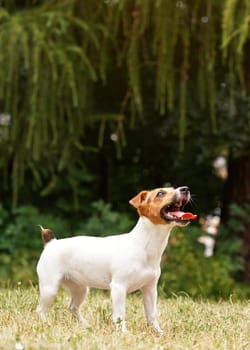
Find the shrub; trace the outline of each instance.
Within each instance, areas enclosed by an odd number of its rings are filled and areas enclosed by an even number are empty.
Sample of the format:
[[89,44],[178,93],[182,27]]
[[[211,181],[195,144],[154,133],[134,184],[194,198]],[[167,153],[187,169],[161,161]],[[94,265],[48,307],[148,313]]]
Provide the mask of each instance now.
[[92,215],[86,220],[80,222],[77,228],[77,232],[80,234],[84,234],[98,236],[104,236],[122,233],[128,232],[133,224],[132,220],[130,219],[128,215],[116,212],[112,210],[110,204],[105,203],[103,200],[98,200],[100,201],[93,202],[91,206],[92,208]]
[[193,297],[227,298],[233,294],[239,297],[246,297],[247,289],[237,284],[233,278],[233,274],[243,266],[240,257],[236,260],[235,256],[230,255],[229,252],[239,251],[239,239],[233,239],[232,242],[228,241],[225,243],[231,248],[226,251],[224,245],[224,239],[218,239],[214,256],[207,258],[203,256],[203,247],[197,242],[197,238],[204,233],[200,228],[191,226],[183,230],[176,228],[172,234],[171,238],[162,262],[162,273],[160,283],[160,290],[166,295],[176,294],[183,292]]
[[58,232],[65,232],[68,226],[67,222],[63,219],[50,214],[41,214],[34,206],[25,206],[18,208],[11,213],[1,208],[1,218],[0,225],[2,233],[0,237],[0,275],[1,279],[10,279],[13,281],[17,281],[22,280],[27,281],[34,278],[35,274],[35,265],[38,259],[40,253],[43,247],[42,241],[40,235],[40,228],[36,225],[40,224],[45,227],[49,227]]

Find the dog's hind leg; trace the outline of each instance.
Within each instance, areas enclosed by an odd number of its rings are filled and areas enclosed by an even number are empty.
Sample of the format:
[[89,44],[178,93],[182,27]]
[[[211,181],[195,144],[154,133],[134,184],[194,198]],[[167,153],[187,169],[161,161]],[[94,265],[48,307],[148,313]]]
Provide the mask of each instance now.
[[49,307],[52,303],[58,291],[59,285],[61,283],[57,282],[56,283],[47,285],[45,284],[40,283],[39,287],[40,291],[40,302],[37,308],[37,312],[43,321],[47,320],[46,319],[46,314]]
[[76,317],[79,322],[84,324],[87,328],[87,322],[82,316],[80,311],[80,307],[87,295],[88,291],[88,287],[75,283],[72,281],[68,280],[63,282],[63,283],[67,288],[70,292],[71,296],[71,300],[69,306],[69,311]]

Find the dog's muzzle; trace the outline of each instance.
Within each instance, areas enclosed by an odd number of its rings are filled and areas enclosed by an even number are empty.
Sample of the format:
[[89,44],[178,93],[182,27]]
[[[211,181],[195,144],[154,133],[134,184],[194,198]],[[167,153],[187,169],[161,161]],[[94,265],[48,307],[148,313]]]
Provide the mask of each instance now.
[[189,188],[184,186],[184,187],[177,188],[172,202],[162,207],[160,211],[161,218],[168,222],[175,222],[181,225],[185,225],[191,221],[196,219],[198,215],[195,215],[189,212],[185,212],[183,211],[184,207],[190,200],[190,193]]

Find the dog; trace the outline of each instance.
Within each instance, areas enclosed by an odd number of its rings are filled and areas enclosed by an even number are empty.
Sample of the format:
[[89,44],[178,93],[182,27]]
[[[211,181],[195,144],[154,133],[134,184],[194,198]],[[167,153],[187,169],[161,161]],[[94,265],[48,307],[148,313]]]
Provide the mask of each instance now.
[[196,215],[183,212],[183,208],[190,200],[190,192],[188,187],[184,186],[175,189],[171,187],[167,188],[160,188],[149,191],[142,191],[128,202],[137,209],[139,216],[138,222],[130,232],[113,236],[102,237],[84,236],[79,236],[57,240],[51,230],[41,227],[41,233],[45,246],[37,265],[37,271],[39,280],[40,302],[37,311],[42,319],[46,319],[46,311],[53,301],[61,284],[70,291],[71,297],[69,309],[77,318],[81,322],[85,322],[79,309],[86,295],[89,287],[110,290],[112,303],[112,320],[124,332],[126,331],[125,312],[126,295],[137,290],[141,290],[143,298],[145,312],[147,323],[160,333],[162,332],[157,320],[157,286],[161,271],[160,264],[162,254],[167,245],[170,233],[174,226],[187,226],[190,221],[195,219]]

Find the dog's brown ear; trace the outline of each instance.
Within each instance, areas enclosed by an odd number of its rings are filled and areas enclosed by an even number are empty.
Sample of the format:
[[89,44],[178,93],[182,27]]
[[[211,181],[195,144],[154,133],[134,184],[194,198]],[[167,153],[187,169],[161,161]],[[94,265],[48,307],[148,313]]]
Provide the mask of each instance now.
[[142,191],[134,197],[129,201],[130,204],[136,208],[139,208],[141,205],[145,200],[147,196],[148,192],[149,191]]

